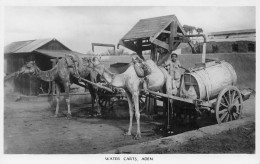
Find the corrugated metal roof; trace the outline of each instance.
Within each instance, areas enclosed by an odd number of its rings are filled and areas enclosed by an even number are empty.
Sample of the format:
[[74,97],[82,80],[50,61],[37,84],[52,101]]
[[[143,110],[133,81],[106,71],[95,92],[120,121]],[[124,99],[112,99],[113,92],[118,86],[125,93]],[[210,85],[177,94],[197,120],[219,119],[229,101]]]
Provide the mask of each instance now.
[[178,21],[175,15],[167,15],[169,16],[153,17],[155,18],[143,19],[139,20],[135,26],[121,39],[123,40],[132,39],[143,38],[152,37],[165,28],[174,20],[176,20]]
[[45,55],[55,58],[60,57],[64,57],[66,53],[67,54],[77,55],[82,58],[83,57],[87,57],[88,55],[80,53],[74,51],[62,50],[35,50],[35,52],[38,52]]
[[35,50],[44,45],[53,40],[56,40],[54,39],[38,39],[36,40],[22,41],[14,42],[6,46],[5,47],[5,51],[3,52],[8,53],[26,53],[31,52]]
[[245,29],[243,30],[238,30],[226,31],[214,32],[208,33],[208,36],[216,35],[214,36],[219,35],[224,35],[237,34],[252,33],[256,33],[256,29]]
[[32,42],[34,40],[29,40],[31,41],[25,41],[13,42],[4,47],[4,53],[13,53],[24,46]]
[[55,40],[53,39],[39,39],[35,40],[32,42],[26,45],[20,49],[17,50],[16,53],[20,53],[31,52],[42,46],[46,44],[52,40]]

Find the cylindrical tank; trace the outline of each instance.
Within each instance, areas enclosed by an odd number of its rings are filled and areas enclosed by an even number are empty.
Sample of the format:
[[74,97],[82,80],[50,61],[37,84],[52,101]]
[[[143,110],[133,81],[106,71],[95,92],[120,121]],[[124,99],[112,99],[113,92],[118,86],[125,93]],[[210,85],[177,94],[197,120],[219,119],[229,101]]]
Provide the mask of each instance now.
[[231,64],[228,63],[224,61],[219,62],[214,65],[197,70],[189,73],[185,73],[183,76],[184,84],[186,89],[190,87],[188,86],[193,86],[195,90],[197,97],[197,99],[206,100],[210,100],[216,98],[220,91],[227,86],[231,85],[235,85],[237,81],[237,76],[235,71]]

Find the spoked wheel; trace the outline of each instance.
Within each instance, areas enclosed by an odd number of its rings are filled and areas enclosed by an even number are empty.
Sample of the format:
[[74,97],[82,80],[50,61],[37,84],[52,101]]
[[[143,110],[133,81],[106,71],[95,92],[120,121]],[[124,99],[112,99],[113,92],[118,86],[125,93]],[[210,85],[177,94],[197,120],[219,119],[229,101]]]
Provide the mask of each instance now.
[[112,102],[110,97],[100,97],[99,102],[100,106],[103,108],[108,109],[112,108],[113,104],[113,102]]
[[139,99],[139,109],[140,113],[145,112],[146,105],[145,100],[144,102],[141,96]]
[[237,87],[234,86],[230,86],[225,88],[219,93],[217,100],[216,107],[215,105],[216,116],[217,122],[220,123],[226,122],[239,119],[241,116],[241,112],[243,108],[243,102],[241,94]]

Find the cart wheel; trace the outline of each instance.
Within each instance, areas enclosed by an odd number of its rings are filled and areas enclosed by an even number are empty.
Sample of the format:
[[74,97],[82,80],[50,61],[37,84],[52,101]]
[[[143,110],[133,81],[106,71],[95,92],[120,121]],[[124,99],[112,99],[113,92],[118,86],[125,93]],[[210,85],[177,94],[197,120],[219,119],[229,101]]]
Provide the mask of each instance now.
[[142,100],[142,97],[140,97],[139,100],[139,109],[140,113],[144,112],[146,107],[146,103]]
[[101,98],[99,99],[99,103],[102,108],[108,109],[112,108],[113,104],[111,101],[110,97],[108,98]]
[[228,86],[221,91],[218,96],[216,106],[215,105],[216,116],[217,122],[220,123],[226,122],[238,119],[241,117],[241,113],[243,106],[243,102],[241,94],[237,87],[233,86]]
[[102,107],[104,107],[106,99],[104,98],[99,97],[99,105]]

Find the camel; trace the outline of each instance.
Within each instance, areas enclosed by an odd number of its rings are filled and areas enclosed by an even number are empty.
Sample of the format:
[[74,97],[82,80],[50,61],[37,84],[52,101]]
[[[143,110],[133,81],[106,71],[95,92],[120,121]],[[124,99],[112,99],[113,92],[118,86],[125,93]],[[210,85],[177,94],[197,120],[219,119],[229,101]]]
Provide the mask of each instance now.
[[93,58],[92,61],[93,65],[93,69],[101,75],[107,82],[109,84],[114,87],[122,88],[125,90],[128,102],[129,108],[130,119],[128,131],[124,134],[127,135],[131,135],[132,127],[133,114],[135,110],[135,115],[137,123],[137,132],[135,138],[136,139],[142,138],[141,137],[140,123],[139,100],[139,95],[140,91],[142,88],[143,79],[138,76],[135,70],[133,62],[134,63],[143,63],[147,64],[151,69],[151,74],[147,76],[146,77],[148,84],[146,89],[150,89],[154,91],[160,90],[166,83],[167,93],[170,93],[171,89],[172,89],[169,75],[166,70],[162,68],[158,68],[158,67],[152,60],[148,60],[144,62],[142,62],[141,58],[137,56],[133,56],[131,61],[133,61],[125,72],[121,74],[115,74],[111,72],[101,64],[100,60],[97,59],[99,58]]
[[[81,77],[89,79],[92,81],[96,80],[95,76],[96,74],[89,66],[90,62],[86,59],[82,59],[76,56],[69,55],[64,58],[58,59],[57,63],[52,69],[45,71],[40,70],[40,68],[36,66],[35,62],[33,61],[28,62],[28,63],[21,68],[17,73],[18,75],[23,74],[33,74],[41,80],[49,82],[54,81],[56,85],[56,108],[54,117],[58,117],[59,110],[60,94],[60,90],[61,86],[63,86],[65,90],[65,97],[67,105],[68,113],[67,118],[71,118],[70,101],[70,97],[69,92],[71,83],[79,84],[78,80]],[[92,110],[94,107],[94,102],[97,94],[95,88],[91,85],[89,83],[89,88],[92,98]],[[98,114],[101,111],[99,105],[98,106]],[[98,101],[95,102],[98,104]]]
[[75,77],[79,78],[79,75],[77,70],[77,66],[73,64],[71,69],[69,66],[66,58],[60,58],[57,63],[52,69],[45,71],[40,70],[40,69],[37,65],[36,67],[35,61],[30,61],[25,65],[18,71],[18,75],[23,74],[32,74],[44,81],[49,82],[54,81],[56,85],[56,93],[57,91],[56,98],[56,109],[54,117],[58,117],[59,108],[60,94],[60,90],[62,86],[64,87],[65,91],[65,97],[67,105],[68,113],[67,118],[71,118],[70,101],[70,97],[69,92],[71,83],[70,82],[70,76],[72,73]]
[[[73,55],[72,57],[74,62],[77,62],[78,68],[77,69],[80,77],[87,79],[92,82],[97,83],[97,77],[98,73],[93,70],[93,65],[91,61],[91,58],[86,58],[88,57],[81,58],[76,55]],[[97,116],[100,116],[101,114],[101,108],[98,102],[99,102],[99,98],[97,90],[98,90],[98,88],[93,86],[94,85],[88,84],[88,88],[91,95],[92,105],[92,109],[94,109],[94,105],[96,102],[97,110]],[[80,85],[77,78],[76,80],[75,78],[71,81],[74,83]],[[85,84],[86,86],[86,83]]]

